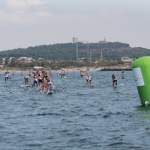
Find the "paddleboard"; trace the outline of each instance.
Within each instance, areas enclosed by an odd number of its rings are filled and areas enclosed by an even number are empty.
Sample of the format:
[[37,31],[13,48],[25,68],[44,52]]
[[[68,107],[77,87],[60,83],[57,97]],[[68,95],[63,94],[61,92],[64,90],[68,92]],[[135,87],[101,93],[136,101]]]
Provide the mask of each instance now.
[[53,94],[53,91],[51,91],[46,94]]
[[94,87],[94,84],[92,84],[91,87]]
[[124,86],[122,85],[124,84],[119,84],[117,85],[112,86],[115,88]]
[[32,87],[29,85],[21,85],[21,87]]
[[32,87],[29,85],[25,85],[25,87]]
[[116,88],[119,86],[115,85],[112,87]]
[[121,87],[124,85],[122,84],[117,85],[120,87]]

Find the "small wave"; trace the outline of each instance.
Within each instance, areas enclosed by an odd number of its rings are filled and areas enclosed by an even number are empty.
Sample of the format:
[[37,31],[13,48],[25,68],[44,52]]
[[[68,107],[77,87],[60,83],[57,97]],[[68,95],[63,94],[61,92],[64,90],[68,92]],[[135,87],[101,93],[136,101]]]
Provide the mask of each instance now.
[[127,145],[129,143],[120,142],[117,142],[109,144],[106,146],[110,146],[121,145],[125,145],[123,144]]
[[109,114],[105,114],[104,116],[103,114],[103,118],[107,118],[111,116]]
[[27,146],[32,147],[41,147],[43,145],[41,144],[36,143],[34,144],[27,144]]
[[58,116],[62,114],[54,113],[38,113],[37,116],[41,116],[52,115],[57,115]]
[[0,128],[6,128],[4,126],[0,125]]
[[[143,150],[143,147],[137,146],[132,146],[128,147],[128,149],[135,150],[140,150],[138,149]],[[147,148],[147,150],[148,150],[148,149]]]
[[[98,115],[92,114],[85,114],[80,117],[91,117],[96,116]],[[97,114],[100,115],[102,114]]]

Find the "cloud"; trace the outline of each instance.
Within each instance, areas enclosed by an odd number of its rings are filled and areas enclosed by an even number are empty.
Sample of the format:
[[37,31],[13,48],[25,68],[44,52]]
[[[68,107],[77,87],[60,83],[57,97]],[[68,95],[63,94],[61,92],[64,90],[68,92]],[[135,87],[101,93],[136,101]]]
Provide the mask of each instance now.
[[25,7],[26,5],[25,1],[23,0],[18,0],[20,1],[16,0],[8,0],[7,3],[8,7],[10,7],[12,9],[19,7]]
[[107,7],[102,7],[103,12],[104,11],[108,11],[110,9]]
[[29,25],[37,23],[38,20],[42,17],[50,17],[51,15],[51,13],[49,9],[46,9],[47,6],[46,5],[43,0],[7,0],[7,2],[5,8],[0,8],[0,23],[3,24],[7,23],[18,24],[18,25],[21,24]]
[[27,0],[27,4],[30,5],[40,5],[44,4],[44,2],[40,0]]
[[8,6],[13,7],[22,7],[35,6],[44,4],[44,2],[40,0],[7,0],[8,4]]

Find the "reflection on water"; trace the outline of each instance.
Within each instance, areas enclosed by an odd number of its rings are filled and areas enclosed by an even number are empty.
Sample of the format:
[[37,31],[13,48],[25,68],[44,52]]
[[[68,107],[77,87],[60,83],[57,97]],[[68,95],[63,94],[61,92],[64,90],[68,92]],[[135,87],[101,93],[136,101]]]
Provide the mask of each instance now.
[[[0,97],[1,101],[0,108],[0,149],[5,150],[22,150],[20,149],[33,150],[49,149],[58,150],[62,149],[69,150],[76,150],[80,149],[91,150],[100,150],[98,149],[107,150],[125,150],[129,149],[134,150],[147,150],[150,146],[149,140],[150,130],[150,107],[142,107],[139,98],[134,80],[132,71],[126,72],[126,79],[121,79],[121,72],[92,72],[88,72],[92,77],[95,87],[85,86],[85,78],[79,78],[79,72],[70,72],[68,76],[64,79],[53,73],[54,87],[54,94],[50,95],[46,95],[45,93],[39,91],[35,88],[23,87],[23,77],[17,72],[10,82],[3,82],[4,77],[2,73],[0,80]],[[123,84],[122,87],[113,88],[111,84],[111,77],[112,73],[115,73],[118,79],[118,84]]]

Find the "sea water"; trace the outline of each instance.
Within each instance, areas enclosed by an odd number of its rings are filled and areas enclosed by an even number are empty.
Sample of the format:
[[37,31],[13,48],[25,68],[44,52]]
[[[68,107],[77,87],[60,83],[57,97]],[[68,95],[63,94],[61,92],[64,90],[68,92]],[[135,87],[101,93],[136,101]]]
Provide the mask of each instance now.
[[[141,105],[137,90],[132,71],[125,72],[125,79],[121,79],[121,71],[113,72],[93,71],[89,71],[89,74],[92,78],[92,83],[96,86],[92,87],[84,85],[86,84],[85,78],[80,78],[79,71],[75,72],[70,72],[65,79],[53,73],[52,77],[53,77],[54,94],[48,95],[43,92],[37,91],[37,88],[26,87],[22,86],[24,83],[24,77],[17,73],[11,78],[10,82],[4,82],[4,73],[0,77],[0,150],[146,150],[150,149],[150,112],[148,108],[144,108],[139,105]],[[123,84],[123,87],[112,88],[111,74],[115,73],[118,79],[118,84]],[[28,81],[32,84],[32,80]]]

